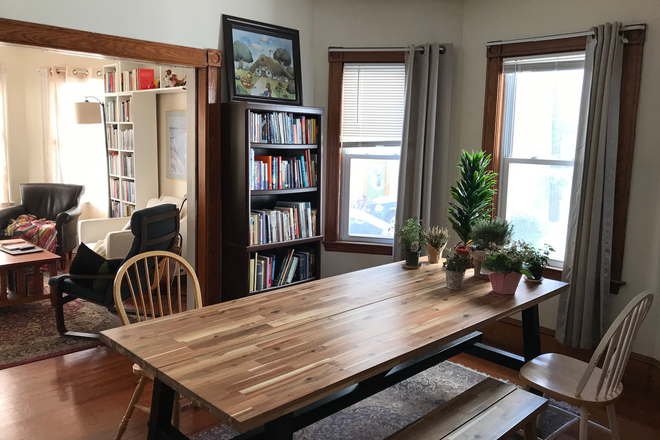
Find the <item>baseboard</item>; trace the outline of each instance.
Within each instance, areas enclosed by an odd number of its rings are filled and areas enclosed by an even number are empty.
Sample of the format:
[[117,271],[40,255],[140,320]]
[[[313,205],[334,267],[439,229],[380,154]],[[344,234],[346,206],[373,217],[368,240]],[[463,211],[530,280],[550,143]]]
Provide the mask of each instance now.
[[[632,353],[624,375],[623,382],[626,387],[645,394],[660,394],[660,360],[636,353]],[[482,330],[484,343],[522,355],[523,351],[522,325],[521,321],[510,318],[506,318]],[[541,345],[543,353],[558,353],[577,358],[588,362],[595,350],[584,350],[568,347],[561,344],[555,339],[555,331],[549,328],[541,327]]]

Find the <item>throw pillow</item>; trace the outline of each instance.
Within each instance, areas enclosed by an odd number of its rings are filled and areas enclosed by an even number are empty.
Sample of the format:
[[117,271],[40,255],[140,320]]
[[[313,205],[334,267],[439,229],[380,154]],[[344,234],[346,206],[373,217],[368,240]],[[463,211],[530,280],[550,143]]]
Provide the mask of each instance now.
[[[122,260],[107,260],[96,253],[83,243],[81,243],[78,249],[75,257],[71,263],[69,273],[73,275],[110,275],[116,273],[121,264]],[[74,279],[73,281],[88,288],[100,291],[104,291],[113,280],[109,279]]]

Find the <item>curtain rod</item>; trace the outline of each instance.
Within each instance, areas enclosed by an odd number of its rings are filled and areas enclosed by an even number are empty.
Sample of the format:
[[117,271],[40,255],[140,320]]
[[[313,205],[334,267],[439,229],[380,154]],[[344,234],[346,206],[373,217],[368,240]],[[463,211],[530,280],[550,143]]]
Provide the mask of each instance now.
[[[354,47],[348,48],[338,47],[328,48],[328,52],[396,52],[407,51],[410,49],[407,47]],[[439,49],[440,54],[444,54],[446,52],[446,48],[444,46],[440,46]],[[419,46],[415,48],[415,51],[423,52],[424,48]]]
[[[595,33],[590,30],[588,31],[559,34],[519,39],[509,40],[499,40],[487,42],[486,47],[498,45],[511,44],[527,42],[532,42],[543,41],[567,38],[585,36],[591,36]],[[637,24],[635,25],[623,26],[621,30],[626,31],[642,29],[641,30],[646,29],[646,24]]]

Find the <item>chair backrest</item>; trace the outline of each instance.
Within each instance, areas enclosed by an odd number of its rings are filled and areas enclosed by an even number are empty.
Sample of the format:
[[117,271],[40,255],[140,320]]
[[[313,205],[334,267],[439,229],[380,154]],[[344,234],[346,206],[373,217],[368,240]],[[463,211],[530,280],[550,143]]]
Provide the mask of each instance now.
[[181,311],[183,303],[182,299],[186,286],[181,280],[182,270],[192,281],[193,292],[187,292],[194,295],[194,308],[202,308],[201,290],[198,279],[190,264],[183,258],[170,252],[160,251],[152,251],[139,254],[124,262],[115,277],[113,288],[114,301],[123,325],[130,324],[125,308],[122,293],[124,284],[128,285],[132,302],[139,322],[160,316],[172,315]]
[[576,396],[580,395],[594,372],[597,364],[605,352],[605,357],[597,384],[596,395],[605,397],[613,393],[619,386],[629,358],[634,340],[643,321],[648,313],[653,301],[653,294],[645,290],[636,296],[623,310],[612,324],[599,344],[589,363],[587,368],[580,381],[576,390]]
[[79,205],[82,194],[84,193],[85,187],[81,185],[49,183],[20,184],[21,200],[21,204],[26,207],[27,212],[39,218],[45,218],[49,220],[55,220],[57,215]]
[[124,262],[135,256],[144,252],[153,251],[171,251],[176,243],[179,232],[179,212],[176,205],[167,203],[139,210],[134,212],[131,217],[131,232],[135,237],[128,254],[124,260]]

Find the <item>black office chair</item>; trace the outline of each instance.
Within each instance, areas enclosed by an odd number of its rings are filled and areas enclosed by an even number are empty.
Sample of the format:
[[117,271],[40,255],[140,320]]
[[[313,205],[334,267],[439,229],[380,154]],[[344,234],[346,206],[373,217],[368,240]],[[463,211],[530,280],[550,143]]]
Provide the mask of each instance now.
[[[115,275],[123,263],[138,254],[149,251],[172,251],[178,240],[179,230],[179,211],[174,204],[164,204],[134,212],[131,218],[131,228],[134,238],[130,251],[124,259],[106,260],[91,251],[89,255],[82,255],[82,244],[78,254],[71,265],[70,271],[76,271],[75,273],[59,275],[49,279],[49,286],[56,286],[56,319],[58,332],[62,335],[92,338],[99,338],[98,334],[74,332],[69,332],[65,326],[63,307],[68,302],[78,298],[108,307],[110,309],[114,308],[113,283]],[[99,269],[89,274],[82,274],[77,272],[76,268],[94,259],[102,259]],[[126,287],[126,292],[121,293],[125,301],[130,296],[130,290]],[[76,261],[78,257],[82,260],[78,265]]]

